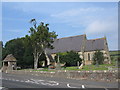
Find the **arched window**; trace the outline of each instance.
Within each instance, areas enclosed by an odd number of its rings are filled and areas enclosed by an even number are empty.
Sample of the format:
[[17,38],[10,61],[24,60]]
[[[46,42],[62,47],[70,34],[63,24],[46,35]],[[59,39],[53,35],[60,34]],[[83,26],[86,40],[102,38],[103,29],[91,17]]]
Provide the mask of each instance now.
[[88,53],[88,60],[90,60],[90,53]]

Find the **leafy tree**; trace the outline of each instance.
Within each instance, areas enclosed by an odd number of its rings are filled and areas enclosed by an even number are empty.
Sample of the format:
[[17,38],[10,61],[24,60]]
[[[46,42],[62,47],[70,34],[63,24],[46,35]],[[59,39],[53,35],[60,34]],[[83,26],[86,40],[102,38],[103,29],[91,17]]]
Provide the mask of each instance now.
[[94,53],[93,58],[93,65],[96,65],[103,64],[104,60],[105,57],[104,57],[103,53],[99,50],[98,50]]
[[[77,62],[79,61],[81,65],[82,60],[79,56],[79,54],[73,51],[69,51],[71,52],[58,53],[57,56],[59,55],[60,61],[60,63],[66,63],[66,66],[77,66]],[[55,58],[56,60],[57,63],[57,57]]]
[[21,67],[22,68],[33,68],[33,57],[31,45],[27,46],[25,46],[29,43],[27,43],[25,38],[23,37],[21,38],[13,39],[7,42],[6,42],[5,46],[2,50],[2,53],[3,59],[9,54],[13,54],[13,55],[17,60],[17,65]]
[[33,27],[31,27],[29,31],[30,35],[28,35],[30,36],[26,35],[26,40],[27,38],[28,43],[30,43],[31,47],[32,45],[34,60],[34,69],[37,69],[38,64],[38,60],[42,53],[44,52],[47,57],[46,48],[51,48],[52,49],[53,48],[52,43],[54,42],[54,38],[55,40],[57,36],[55,32],[49,32],[49,28],[48,25],[50,24],[44,24],[42,21],[38,26],[36,21],[37,20],[33,19],[30,21],[33,25]]
[[30,46],[29,46],[25,48],[25,50],[23,58],[24,67],[27,68],[33,68],[34,59],[33,56],[32,51],[31,53],[32,50]]
[[23,40],[19,38],[15,39],[8,41],[5,45],[4,51],[3,49],[4,54],[3,58],[4,58],[9,54],[13,54],[13,55],[17,60],[18,66],[20,66],[24,65],[23,60],[24,52],[25,48],[24,50]]

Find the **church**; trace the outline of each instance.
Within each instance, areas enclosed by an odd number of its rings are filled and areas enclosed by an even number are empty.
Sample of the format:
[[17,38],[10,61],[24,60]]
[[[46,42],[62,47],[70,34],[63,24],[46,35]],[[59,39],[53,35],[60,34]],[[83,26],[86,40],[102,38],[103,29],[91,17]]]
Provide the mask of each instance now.
[[58,53],[73,51],[77,52],[80,56],[80,58],[84,60],[85,65],[89,65],[93,63],[92,62],[93,54],[94,54],[96,50],[101,50],[99,51],[103,52],[105,59],[104,58],[104,63],[110,63],[110,59],[109,50],[107,42],[106,37],[101,38],[93,39],[88,40],[86,36],[86,34],[82,35],[80,35],[67,37],[56,39],[53,44],[54,48],[55,49],[48,49],[46,50],[48,55],[47,61],[47,65],[51,64],[51,61],[55,59],[56,53]]

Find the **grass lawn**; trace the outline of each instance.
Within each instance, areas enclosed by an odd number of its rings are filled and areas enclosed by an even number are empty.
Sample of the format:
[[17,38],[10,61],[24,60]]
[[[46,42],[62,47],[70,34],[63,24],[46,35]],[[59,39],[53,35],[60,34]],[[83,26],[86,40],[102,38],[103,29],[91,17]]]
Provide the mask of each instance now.
[[78,70],[82,71],[93,70],[108,70],[108,67],[114,67],[114,68],[116,67],[111,64],[104,64],[102,65],[97,66],[93,65],[89,65],[83,66],[83,69],[77,69],[77,67],[66,67],[65,71],[66,70]]
[[41,70],[32,70],[35,71],[44,71],[51,72],[55,72],[55,70],[49,69],[45,69]]
[[119,53],[120,55],[120,51],[110,51],[111,60],[114,61],[118,59],[118,57],[120,57]]
[[[102,65],[97,66],[93,65],[89,65],[83,66],[83,69],[78,69],[77,66],[75,66],[63,68],[60,70],[69,70],[82,71],[88,71],[92,70],[90,71],[95,70],[108,70],[108,67],[116,68],[116,67],[112,65],[114,64],[104,64]],[[38,70],[30,69],[30,71],[42,71],[53,72],[57,71],[54,69],[50,69],[44,68],[40,70]],[[27,70],[28,70],[28,69],[24,69]]]

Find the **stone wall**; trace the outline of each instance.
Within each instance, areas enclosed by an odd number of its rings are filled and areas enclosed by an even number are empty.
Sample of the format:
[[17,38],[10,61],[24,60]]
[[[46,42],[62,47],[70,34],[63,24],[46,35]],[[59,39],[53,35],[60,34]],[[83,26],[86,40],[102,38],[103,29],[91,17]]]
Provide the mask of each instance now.
[[60,70],[52,72],[40,71],[25,70],[12,70],[14,71],[10,71],[6,73],[21,74],[35,75],[39,76],[52,77],[67,78],[72,79],[83,80],[81,79],[88,80],[103,81],[114,82],[118,81],[118,71],[116,70],[108,71],[104,70],[106,71],[72,71]]
[[[91,51],[87,52],[84,52],[84,55],[85,65],[91,65],[93,60],[93,58],[92,60],[94,53],[97,51]],[[109,63],[109,61],[107,57],[108,57],[107,52],[108,51],[102,50],[101,51],[103,54],[105,58],[106,56],[106,59],[104,59],[104,63],[107,64]],[[90,60],[88,57],[88,53],[90,56]]]

